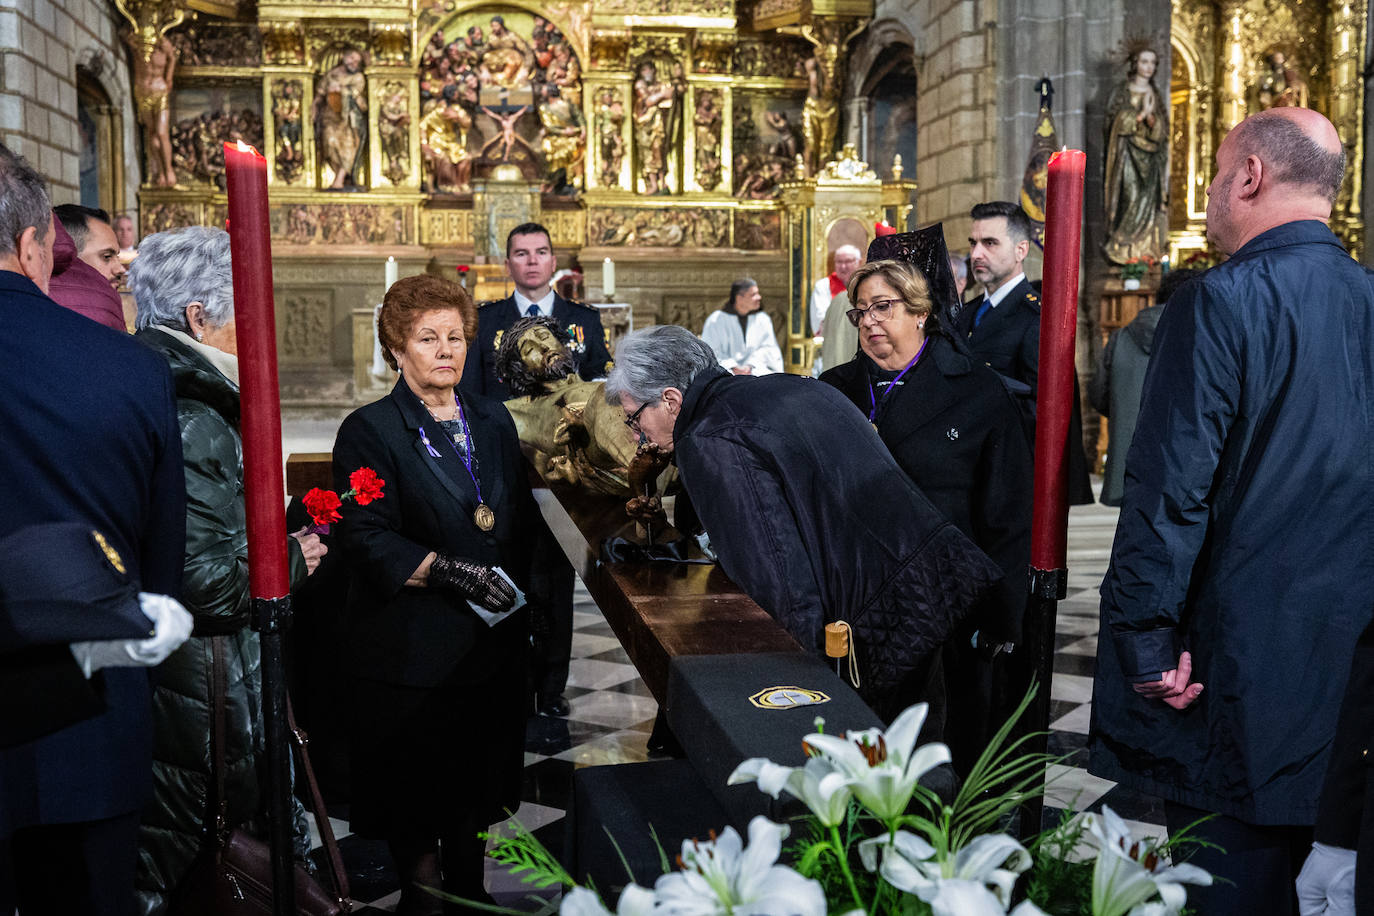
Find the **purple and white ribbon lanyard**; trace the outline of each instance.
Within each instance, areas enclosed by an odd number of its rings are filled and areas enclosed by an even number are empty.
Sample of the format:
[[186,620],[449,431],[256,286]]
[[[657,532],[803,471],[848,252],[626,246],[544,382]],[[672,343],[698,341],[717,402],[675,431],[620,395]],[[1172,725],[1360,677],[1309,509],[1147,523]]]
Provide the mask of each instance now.
[[[466,469],[474,484],[478,498],[479,505],[485,504],[482,496],[479,477],[473,470],[473,455],[474,447],[460,399],[455,391],[455,402],[462,425],[466,447],[461,456]],[[420,431],[420,438],[422,443],[431,457],[438,458],[442,457],[432,444],[422,425]]]
[[922,343],[917,353],[905,367],[887,386],[881,398],[877,398],[871,379],[869,385],[871,407],[868,419],[876,426],[876,416],[879,408],[896,387],[903,377],[920,359],[929,341],[928,336]]

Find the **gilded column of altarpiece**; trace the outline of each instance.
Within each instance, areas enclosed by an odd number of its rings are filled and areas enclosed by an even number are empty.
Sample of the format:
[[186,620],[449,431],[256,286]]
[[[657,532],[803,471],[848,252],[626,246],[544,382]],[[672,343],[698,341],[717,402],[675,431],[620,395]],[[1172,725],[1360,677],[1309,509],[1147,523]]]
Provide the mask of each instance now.
[[1215,151],[1225,133],[1248,114],[1274,106],[1301,106],[1316,109],[1331,118],[1345,145],[1348,163],[1346,177],[1333,211],[1332,228],[1358,258],[1364,246],[1364,221],[1362,209],[1364,138],[1362,63],[1366,44],[1367,0],[1173,0],[1171,37],[1172,53],[1170,134],[1171,166],[1169,210],[1170,252],[1175,264],[1206,248],[1205,230],[1206,188],[1215,172]]

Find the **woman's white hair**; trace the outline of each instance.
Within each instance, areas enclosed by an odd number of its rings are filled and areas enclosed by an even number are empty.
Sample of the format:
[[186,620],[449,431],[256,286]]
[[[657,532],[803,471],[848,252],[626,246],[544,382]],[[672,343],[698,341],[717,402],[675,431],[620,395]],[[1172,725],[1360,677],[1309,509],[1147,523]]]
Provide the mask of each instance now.
[[606,400],[610,404],[619,406],[622,393],[638,404],[656,401],[669,386],[685,393],[695,378],[704,370],[718,365],[715,353],[707,344],[689,330],[675,325],[658,325],[631,332],[618,343],[615,354],[615,364],[605,383]]
[[153,234],[143,239],[129,271],[129,283],[137,305],[136,328],[140,329],[162,325],[189,332],[185,314],[186,306],[199,301],[205,309],[205,319],[212,328],[221,327],[233,319],[234,314],[229,235],[222,229],[206,227],[188,227]]

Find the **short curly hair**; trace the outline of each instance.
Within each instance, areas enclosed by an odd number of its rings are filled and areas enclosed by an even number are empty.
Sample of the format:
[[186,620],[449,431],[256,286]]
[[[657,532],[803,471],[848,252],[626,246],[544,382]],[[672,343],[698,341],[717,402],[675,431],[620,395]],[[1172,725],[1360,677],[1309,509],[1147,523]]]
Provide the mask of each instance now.
[[393,350],[404,350],[418,317],[425,312],[435,310],[453,310],[459,312],[462,318],[464,336],[470,350],[476,339],[478,323],[477,311],[472,299],[460,285],[426,274],[398,279],[385,294],[378,322],[378,333],[382,346],[384,359],[392,369],[398,369]]
[[929,316],[927,321],[934,321],[932,300],[927,282],[921,271],[912,265],[897,260],[882,260],[868,263],[856,269],[849,281],[848,292],[852,308],[857,301],[857,290],[864,281],[875,277],[885,282],[900,294],[906,312],[919,316]]
[[543,327],[550,331],[556,340],[568,349],[574,374],[577,370],[577,359],[571,350],[572,334],[564,328],[560,328],[553,317],[535,316],[518,319],[503,335],[495,357],[495,370],[498,378],[504,382],[513,396],[517,397],[529,395],[536,396],[545,393],[545,385],[524,365],[519,352],[519,340],[527,330],[536,327]]

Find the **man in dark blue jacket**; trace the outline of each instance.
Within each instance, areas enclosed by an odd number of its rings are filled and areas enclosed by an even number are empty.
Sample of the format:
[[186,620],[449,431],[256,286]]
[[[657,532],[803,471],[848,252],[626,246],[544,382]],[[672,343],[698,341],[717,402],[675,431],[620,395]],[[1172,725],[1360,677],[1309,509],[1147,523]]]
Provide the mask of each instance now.
[[1128,456],[1122,512],[1102,597],[1089,770],[1163,798],[1170,833],[1208,812],[1219,815],[1194,831],[1228,851],[1202,850],[1192,861],[1231,882],[1189,893],[1199,913],[1294,913],[1293,878],[1309,844],[1344,684],[1356,641],[1374,612],[1374,411],[1374,275],[1353,261],[1326,225],[1346,166],[1340,139],[1329,121],[1308,109],[1282,108],[1251,116],[1230,132],[1219,149],[1207,213],[1208,235],[1231,259],[1177,290],[1159,323],[1137,428]]
[[[44,180],[25,162],[0,146],[0,432],[0,480],[4,480],[0,538],[33,524],[80,521],[101,532],[142,591],[178,595],[185,544],[185,487],[172,381],[164,360],[131,338],[57,305],[45,293],[51,268],[54,229]],[[44,913],[132,914],[139,813],[151,791],[152,722],[149,672],[141,667],[116,667],[95,672],[91,681],[102,694],[105,711],[43,737],[0,750],[0,912]]]

